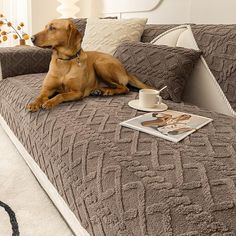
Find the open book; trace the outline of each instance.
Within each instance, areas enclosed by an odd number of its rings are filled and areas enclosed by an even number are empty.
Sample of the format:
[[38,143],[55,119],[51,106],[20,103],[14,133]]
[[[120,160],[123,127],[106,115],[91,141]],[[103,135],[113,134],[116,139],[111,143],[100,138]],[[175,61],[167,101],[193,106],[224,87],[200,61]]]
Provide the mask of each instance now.
[[137,130],[168,140],[176,143],[180,141],[192,133],[201,128],[212,121],[212,119],[192,114],[185,113],[171,110],[167,110],[167,111],[159,113],[148,113],[131,119],[120,123],[120,125]]

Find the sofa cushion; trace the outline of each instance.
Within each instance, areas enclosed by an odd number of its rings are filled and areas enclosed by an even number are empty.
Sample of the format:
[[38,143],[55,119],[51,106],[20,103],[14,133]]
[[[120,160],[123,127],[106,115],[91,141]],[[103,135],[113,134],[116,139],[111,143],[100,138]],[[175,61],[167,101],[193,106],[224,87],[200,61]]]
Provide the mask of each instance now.
[[[183,98],[185,102],[189,102],[198,106],[202,107],[222,113],[234,116],[236,116],[236,114],[233,110],[224,93],[217,82],[217,80],[212,73],[209,68],[203,56],[201,58],[197,63],[192,73],[187,82],[186,87]],[[168,30],[155,38],[155,39],[150,42],[157,45],[164,45],[181,47],[199,50],[198,46],[195,39],[190,26],[188,25],[182,25]]]
[[[87,23],[87,18],[71,18],[71,19],[74,23],[76,26],[78,30],[82,35],[83,37],[84,35]],[[117,19],[117,17],[116,16],[112,17],[113,16],[109,16],[107,17],[103,17],[98,19]]]
[[192,28],[194,36],[199,47],[203,51],[203,55],[211,71],[214,75],[216,79],[227,98],[233,109],[236,111],[236,42],[236,25],[194,25]]
[[98,51],[108,53],[112,55],[120,44],[125,41],[140,41],[147,19],[141,19],[122,19],[118,20],[108,19],[88,19],[82,46],[83,49],[89,51]]
[[168,30],[164,32],[160,35],[159,35],[150,42],[151,44],[158,45],[164,45],[172,47],[176,47],[180,36],[183,32],[187,30],[187,27],[183,26],[179,26]]
[[128,101],[137,98],[138,93],[130,93],[126,95],[107,97],[89,97],[80,101],[64,103],[49,111],[41,110],[35,113],[26,112],[25,105],[34,99],[38,94],[45,74],[21,76],[7,79],[0,82],[0,113],[25,147],[53,184],[78,219],[89,233],[94,236],[109,235],[204,235],[233,235],[236,230],[235,182],[236,166],[235,160],[236,138],[236,119],[179,103],[167,102],[171,109],[197,114],[213,118],[214,122],[197,131],[179,143],[175,144],[156,137],[120,126],[120,122],[141,114],[127,105]]
[[48,49],[42,49],[37,47],[31,46],[33,47],[0,47],[0,80],[9,77],[25,74],[41,73],[46,72],[48,71],[51,58],[52,51]]
[[147,24],[145,27],[144,31],[141,38],[141,42],[148,43],[149,43],[159,35],[165,32],[170,29],[171,29],[179,25],[173,24]]
[[148,85],[160,89],[166,85],[167,85],[167,89],[162,92],[161,94],[164,99],[170,99],[176,102],[181,102],[183,93],[186,82],[190,76],[195,64],[198,60],[202,52],[199,51],[177,47],[170,47],[162,45],[160,46],[154,45],[147,43],[134,43],[126,42],[119,46],[115,54],[115,55],[124,65],[127,71],[135,75],[142,81]]
[[78,30],[82,35],[83,37],[85,32],[87,22],[87,18],[76,18],[74,19],[75,18],[71,19],[76,26]]

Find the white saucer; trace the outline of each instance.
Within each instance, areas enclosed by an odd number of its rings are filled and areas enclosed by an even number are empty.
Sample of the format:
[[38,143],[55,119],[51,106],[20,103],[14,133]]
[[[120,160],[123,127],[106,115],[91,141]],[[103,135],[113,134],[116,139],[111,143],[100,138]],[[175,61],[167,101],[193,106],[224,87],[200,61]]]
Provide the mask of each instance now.
[[133,100],[129,102],[128,105],[133,108],[138,110],[150,112],[159,112],[164,111],[168,109],[168,106],[166,104],[162,103],[154,106],[155,107],[149,108],[141,107],[139,104],[139,100]]

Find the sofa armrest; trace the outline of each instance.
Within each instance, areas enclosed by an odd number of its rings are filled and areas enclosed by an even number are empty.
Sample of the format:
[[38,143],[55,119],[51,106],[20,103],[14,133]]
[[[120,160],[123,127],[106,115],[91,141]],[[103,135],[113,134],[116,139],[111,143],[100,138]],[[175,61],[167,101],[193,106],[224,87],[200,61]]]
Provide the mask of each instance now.
[[0,48],[0,80],[9,77],[11,77],[24,74],[43,73],[48,71],[49,65],[51,58],[51,54],[52,54],[51,50],[38,48],[36,47],[30,47],[20,46],[18,47],[12,47]]

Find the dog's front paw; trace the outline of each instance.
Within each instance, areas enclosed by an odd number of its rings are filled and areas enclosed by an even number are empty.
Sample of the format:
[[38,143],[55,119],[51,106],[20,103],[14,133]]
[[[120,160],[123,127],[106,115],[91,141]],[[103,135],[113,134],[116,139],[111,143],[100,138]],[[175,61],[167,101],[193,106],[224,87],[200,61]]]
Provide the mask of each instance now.
[[56,106],[57,105],[53,100],[49,100],[45,102],[42,106],[43,109],[50,109]]
[[97,90],[93,90],[90,94],[90,95],[95,96],[101,96],[102,95],[102,91],[99,89],[95,89]]
[[26,110],[27,109],[32,112],[36,112],[37,111],[41,108],[42,104],[39,102],[33,102],[29,104],[26,106]]

